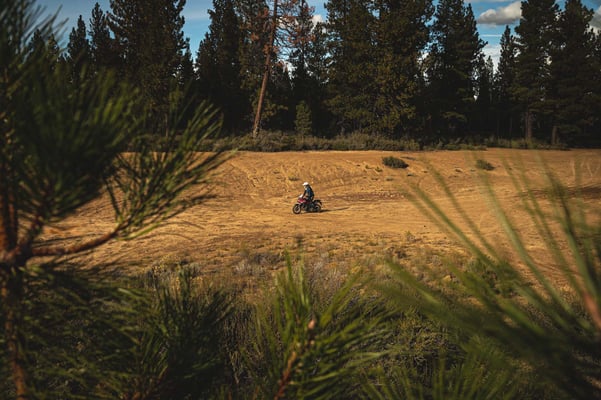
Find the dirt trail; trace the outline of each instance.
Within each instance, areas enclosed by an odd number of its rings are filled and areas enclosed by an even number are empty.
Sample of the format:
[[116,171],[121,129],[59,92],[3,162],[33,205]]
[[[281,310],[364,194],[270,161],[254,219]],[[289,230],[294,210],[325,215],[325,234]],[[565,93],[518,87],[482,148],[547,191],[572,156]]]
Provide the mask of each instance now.
[[[456,244],[434,223],[422,215],[405,195],[406,187],[413,185],[441,204],[443,209],[464,229],[467,221],[453,210],[441,186],[437,184],[432,168],[437,171],[486,238],[500,245],[504,236],[490,205],[482,194],[481,175],[488,179],[501,203],[519,225],[519,229],[532,253],[544,257],[547,251],[541,247],[533,223],[526,217],[519,198],[525,189],[513,186],[511,175],[527,177],[530,190],[541,199],[546,196],[546,184],[539,157],[543,159],[556,176],[575,193],[579,192],[588,204],[601,205],[601,150],[546,151],[542,152],[496,149],[483,151],[399,152],[364,151],[333,152],[240,153],[223,165],[214,180],[213,199],[177,217],[151,234],[134,242],[114,242],[88,255],[90,262],[107,261],[132,269],[144,268],[165,257],[197,263],[209,273],[238,271],[241,276],[255,274],[261,268],[278,268],[284,265],[283,253],[287,250],[298,253],[299,241],[303,243],[302,254],[332,268],[347,268],[372,256],[383,256],[405,251],[410,247],[429,246],[440,249],[456,248]],[[69,237],[103,232],[112,225],[109,203],[95,202],[60,226],[46,232],[55,237]],[[291,210],[296,198],[302,191],[302,181],[309,181],[324,204],[323,213],[294,215]],[[390,155],[404,159],[410,166],[406,169],[393,169],[383,165],[382,158]],[[495,166],[494,170],[486,172],[476,168],[476,159],[483,159]]]

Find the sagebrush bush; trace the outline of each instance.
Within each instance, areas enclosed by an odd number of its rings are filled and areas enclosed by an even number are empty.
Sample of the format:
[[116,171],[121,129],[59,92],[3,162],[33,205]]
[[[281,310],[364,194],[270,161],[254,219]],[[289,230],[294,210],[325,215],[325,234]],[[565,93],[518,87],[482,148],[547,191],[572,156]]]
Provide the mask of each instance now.
[[488,171],[494,170],[494,166],[488,162],[482,159],[477,159],[476,162],[476,168]]
[[391,156],[387,156],[382,159],[384,165],[385,165],[392,168],[400,168],[404,169],[408,167],[409,165],[402,159],[397,157]]
[[271,152],[283,151],[330,150],[346,151],[361,150],[404,151],[421,151],[421,145],[416,140],[409,138],[392,139],[384,136],[358,132],[342,135],[338,135],[332,138],[320,137],[301,132],[263,131],[255,140],[251,135],[233,136],[228,136],[213,140],[202,150],[210,149],[223,151],[228,150]]

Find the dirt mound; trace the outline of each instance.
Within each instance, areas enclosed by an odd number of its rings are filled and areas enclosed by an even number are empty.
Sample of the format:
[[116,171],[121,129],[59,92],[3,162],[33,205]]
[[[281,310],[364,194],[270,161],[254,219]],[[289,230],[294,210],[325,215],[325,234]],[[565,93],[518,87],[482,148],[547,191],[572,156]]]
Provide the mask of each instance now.
[[[212,199],[176,218],[147,236],[133,242],[114,242],[89,254],[88,262],[108,261],[128,271],[144,269],[160,261],[194,263],[210,276],[261,276],[285,265],[286,252],[301,254],[311,262],[334,269],[349,269],[358,263],[372,264],[383,257],[431,257],[436,253],[459,248],[439,227],[420,213],[406,195],[407,187],[416,187],[441,204],[444,210],[463,228],[467,227],[465,219],[453,210],[446,194],[437,181],[436,171],[487,239],[502,246],[504,236],[491,207],[482,193],[482,176],[488,181],[502,204],[519,224],[519,230],[533,254],[544,256],[546,251],[538,242],[535,227],[525,214],[520,200],[526,190],[544,194],[547,182],[543,169],[543,162],[575,195],[580,194],[588,204],[599,204],[601,183],[601,150],[546,151],[542,152],[492,149],[487,151],[395,152],[366,151],[334,152],[240,153],[223,165],[213,180]],[[112,222],[109,204],[100,200],[86,208],[60,226],[51,228],[47,233],[57,238],[96,234],[107,231]],[[309,181],[324,205],[323,213],[294,215],[291,210],[304,182]],[[401,158],[409,165],[407,169],[395,169],[385,166],[382,159],[389,156]],[[511,176],[528,178],[528,188],[514,187]],[[495,167],[490,171],[482,171],[475,166],[479,158]],[[419,253],[426,246],[436,250]]]

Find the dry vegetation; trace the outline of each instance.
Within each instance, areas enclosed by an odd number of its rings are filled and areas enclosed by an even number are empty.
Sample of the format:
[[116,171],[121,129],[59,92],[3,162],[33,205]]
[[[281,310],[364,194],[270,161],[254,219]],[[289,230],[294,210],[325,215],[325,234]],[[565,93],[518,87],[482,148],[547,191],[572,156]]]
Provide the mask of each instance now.
[[[343,275],[354,268],[380,269],[386,257],[417,268],[421,265],[441,266],[445,257],[461,257],[462,251],[441,229],[422,215],[406,197],[406,188],[415,185],[442,204],[443,209],[461,226],[463,221],[449,205],[447,196],[435,181],[432,171],[437,170],[448,184],[452,192],[475,221],[484,235],[501,247],[505,246],[504,235],[481,189],[480,177],[485,176],[490,182],[501,203],[517,223],[529,251],[541,261],[548,257],[518,200],[525,192],[512,183],[511,174],[525,174],[533,193],[544,201],[546,184],[539,157],[573,193],[582,197],[586,205],[598,205],[601,197],[601,150],[541,151],[490,149],[485,151],[396,152],[367,151],[325,152],[239,153],[223,165],[213,180],[212,198],[203,205],[190,210],[136,242],[115,242],[87,255],[88,262],[109,262],[123,273],[143,273],[153,268],[165,268],[177,264],[189,264],[198,269],[200,276],[216,285],[238,283],[241,289],[252,289],[271,281],[272,273],[286,266],[286,254],[304,258],[305,263],[333,275]],[[48,235],[55,240],[78,240],[85,236],[100,233],[112,225],[109,203],[97,201],[59,225],[48,228]],[[323,213],[294,215],[291,208],[305,180],[309,181],[324,204]],[[406,169],[391,168],[382,163],[385,157],[397,157],[409,164]],[[487,172],[476,166],[481,159],[495,168]],[[547,273],[553,277],[553,266],[549,264]]]

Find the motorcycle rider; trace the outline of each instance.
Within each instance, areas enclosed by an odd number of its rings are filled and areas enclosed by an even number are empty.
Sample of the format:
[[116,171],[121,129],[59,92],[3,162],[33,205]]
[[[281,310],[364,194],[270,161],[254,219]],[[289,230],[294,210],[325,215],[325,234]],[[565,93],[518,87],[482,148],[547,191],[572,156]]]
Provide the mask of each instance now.
[[308,203],[308,204],[312,204],[314,197],[314,192],[308,182],[303,182],[304,192],[302,196],[303,198],[307,199]]

